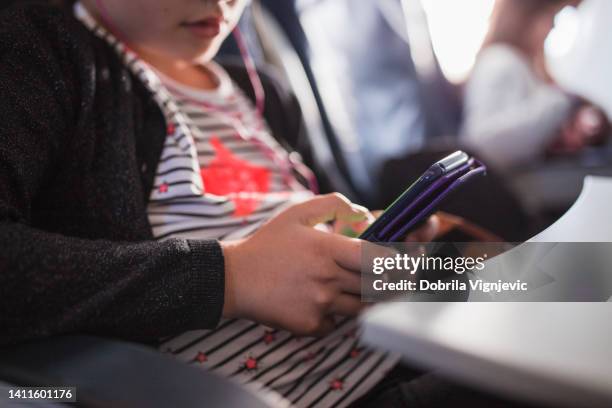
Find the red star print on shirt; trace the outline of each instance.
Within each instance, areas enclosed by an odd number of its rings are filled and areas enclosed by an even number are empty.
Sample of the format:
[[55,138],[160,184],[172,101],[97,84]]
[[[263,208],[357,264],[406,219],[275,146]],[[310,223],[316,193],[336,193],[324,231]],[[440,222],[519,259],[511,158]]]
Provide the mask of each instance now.
[[167,126],[167,135],[170,136],[174,135],[176,128],[174,124],[174,123],[169,122]]
[[264,335],[264,339],[263,337],[264,342],[266,345],[270,344],[276,340],[275,332],[273,331],[269,331],[267,330]]
[[234,216],[247,216],[254,212],[257,208],[260,200],[253,197],[248,197],[248,193],[265,193],[269,191],[270,172],[267,168],[254,165],[237,157],[228,149],[222,144],[218,137],[214,136],[210,142],[215,152],[215,157],[208,167],[201,167],[201,175],[205,191],[212,194],[224,196],[239,193],[245,193],[247,197],[234,196],[232,199],[235,205],[235,209]]
[[249,357],[244,364],[244,367],[249,371],[257,369],[258,365],[258,363],[256,359],[252,357]]
[[304,362],[310,362],[314,361],[317,356],[318,352],[319,351],[309,351],[304,358]]
[[207,357],[205,353],[199,352],[198,353],[195,358],[195,360],[199,362],[199,363],[203,363],[207,361]]
[[334,379],[330,382],[330,388],[335,391],[338,391],[343,389],[343,387],[344,383],[342,379],[338,378]]

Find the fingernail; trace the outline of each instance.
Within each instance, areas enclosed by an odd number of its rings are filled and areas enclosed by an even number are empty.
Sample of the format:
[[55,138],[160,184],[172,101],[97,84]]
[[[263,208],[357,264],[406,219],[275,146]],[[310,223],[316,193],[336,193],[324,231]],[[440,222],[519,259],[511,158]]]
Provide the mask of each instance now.
[[355,211],[348,215],[348,220],[346,221],[354,222],[367,221],[368,219],[368,215],[369,214],[365,213]]
[[362,215],[362,220],[368,221],[369,222],[373,222],[375,219],[374,215],[365,207],[358,205],[354,204],[353,206],[353,210],[358,212],[358,213]]

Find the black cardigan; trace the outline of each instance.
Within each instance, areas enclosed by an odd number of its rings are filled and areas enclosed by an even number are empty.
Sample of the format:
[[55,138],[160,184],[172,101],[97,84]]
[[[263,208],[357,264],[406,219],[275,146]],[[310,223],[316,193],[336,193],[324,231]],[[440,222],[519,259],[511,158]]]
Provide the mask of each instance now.
[[[222,251],[218,242],[177,239],[155,242],[145,211],[165,137],[164,117],[150,94],[122,63],[112,48],[92,34],[69,14],[41,4],[7,9],[0,18],[0,249],[0,345],[62,333],[90,333],[142,340],[149,340],[187,330],[215,327],[221,317],[224,289],[224,264]],[[266,115],[274,134],[300,135],[301,116],[294,99],[269,77],[262,76],[267,95]],[[241,69],[228,67],[231,76],[252,96],[246,73]]]

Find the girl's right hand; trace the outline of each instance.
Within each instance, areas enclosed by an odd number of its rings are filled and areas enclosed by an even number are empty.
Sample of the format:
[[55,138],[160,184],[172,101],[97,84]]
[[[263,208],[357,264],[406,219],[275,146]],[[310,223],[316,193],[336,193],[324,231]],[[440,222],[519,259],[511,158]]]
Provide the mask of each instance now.
[[362,308],[360,297],[360,286],[361,240],[314,229],[315,225],[337,220],[355,222],[372,218],[367,209],[353,204],[339,193],[319,196],[290,207],[269,221],[253,235],[240,241],[222,242],[225,261],[225,289],[224,318],[245,318],[302,335],[313,335],[326,333],[334,328],[333,315],[355,316]]

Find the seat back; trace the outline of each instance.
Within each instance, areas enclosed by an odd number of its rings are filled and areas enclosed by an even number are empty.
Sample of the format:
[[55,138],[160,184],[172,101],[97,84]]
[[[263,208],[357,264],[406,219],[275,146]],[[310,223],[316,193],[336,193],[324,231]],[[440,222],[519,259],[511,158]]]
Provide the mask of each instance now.
[[86,336],[64,336],[37,341],[17,346],[0,348],[0,381],[25,387],[76,387],[76,397],[79,407],[145,407],[149,408],[176,407],[255,407],[284,406],[284,402],[272,394],[263,392],[255,393],[235,382],[162,354],[156,350],[129,343]]
[[[444,77],[435,57],[428,72],[423,72],[412,58],[411,48],[416,44],[434,54],[428,36],[414,35],[414,40],[407,37],[412,31],[406,30],[406,19],[400,14],[399,25],[394,21],[382,22],[391,28],[383,28],[394,42],[395,51],[407,54],[398,61],[392,59],[372,61],[371,77],[353,77],[344,87],[339,83],[346,79],[334,77],[336,69],[331,64],[323,66],[336,55],[321,55],[321,43],[329,42],[323,32],[324,22],[308,22],[308,16],[315,7],[324,7],[323,14],[348,1],[314,0],[297,2],[293,0],[260,0],[256,2],[264,12],[264,19],[257,25],[258,16],[254,18],[260,39],[266,39],[263,54],[267,58],[276,53],[274,64],[284,66],[288,76],[295,76],[296,66],[304,80],[291,82],[307,82],[310,88],[310,97],[317,109],[323,137],[313,138],[312,142],[316,150],[326,149],[319,155],[338,169],[340,174],[356,192],[361,202],[370,205],[380,202],[378,187],[385,154],[390,157],[405,156],[426,149],[429,142],[440,136],[455,135],[459,126],[461,107],[456,89]],[[380,8],[379,14],[385,19],[390,15],[383,5],[389,1],[381,0],[371,3]],[[274,51],[282,41],[293,52],[292,56]],[[366,112],[353,109],[358,101],[366,101]],[[390,75],[401,79],[397,83],[383,83]],[[374,46],[384,40],[369,32]],[[424,18],[424,13],[405,13],[412,18]],[[346,52],[368,52],[366,48]],[[412,24],[426,26],[426,22],[420,21]],[[347,88],[360,94],[346,93]],[[384,96],[385,88],[393,93]],[[372,76],[379,77],[368,83]],[[400,0],[388,0],[397,4]],[[378,149],[384,152],[377,156]]]

